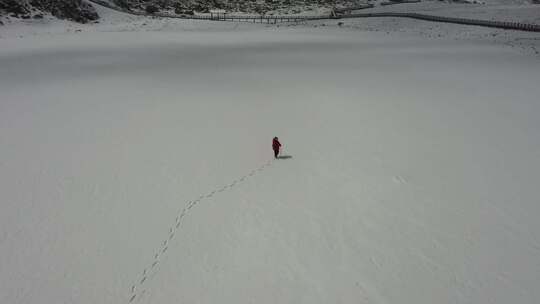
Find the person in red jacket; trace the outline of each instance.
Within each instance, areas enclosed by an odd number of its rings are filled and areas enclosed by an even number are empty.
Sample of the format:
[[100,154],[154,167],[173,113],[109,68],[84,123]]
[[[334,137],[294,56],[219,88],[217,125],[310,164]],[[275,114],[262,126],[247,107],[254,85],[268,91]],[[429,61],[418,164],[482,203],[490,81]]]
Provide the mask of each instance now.
[[274,152],[274,156],[277,160],[279,152],[281,145],[281,144],[278,139],[278,137],[274,137],[273,139],[272,146]]

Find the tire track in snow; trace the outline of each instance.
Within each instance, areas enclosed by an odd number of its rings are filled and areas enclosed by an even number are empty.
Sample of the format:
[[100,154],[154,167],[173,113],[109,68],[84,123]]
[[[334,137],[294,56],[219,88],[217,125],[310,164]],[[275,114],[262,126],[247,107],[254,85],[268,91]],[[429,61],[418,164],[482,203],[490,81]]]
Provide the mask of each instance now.
[[[155,276],[159,270],[159,265],[161,260],[169,248],[169,244],[174,238],[180,228],[184,218],[192,208],[203,200],[211,198],[217,194],[229,189],[229,190],[270,166],[274,160],[271,160],[247,174],[220,188],[213,190],[206,194],[200,195],[196,200],[190,201],[177,213],[173,224],[168,231],[167,238],[162,242],[160,247],[156,249],[153,257],[152,262],[149,266],[145,267],[138,279],[131,285],[128,303],[132,303],[143,298],[141,297],[147,292],[147,288],[144,288],[150,278]],[[141,292],[137,292],[140,288]]]

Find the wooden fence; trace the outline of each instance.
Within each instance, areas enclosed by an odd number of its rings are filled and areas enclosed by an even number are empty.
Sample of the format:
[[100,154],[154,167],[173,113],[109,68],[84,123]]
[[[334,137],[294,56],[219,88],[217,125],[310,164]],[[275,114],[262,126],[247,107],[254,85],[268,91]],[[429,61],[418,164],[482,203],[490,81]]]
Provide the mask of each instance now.
[[359,13],[355,14],[343,15],[342,18],[358,18],[381,17],[400,17],[416,19],[428,21],[449,23],[479,26],[515,30],[526,31],[540,32],[540,25],[534,24],[528,24],[516,22],[495,21],[489,20],[484,20],[438,16],[413,13]]
[[203,15],[183,15],[163,13],[159,13],[149,14],[145,12],[127,10],[112,5],[108,2],[101,0],[88,0],[92,2],[116,10],[135,15],[150,16],[170,18],[222,21],[262,23],[270,24],[283,23],[292,23],[304,22],[314,20],[322,20],[348,18],[392,17],[409,18],[428,21],[480,26],[513,30],[540,32],[540,25],[536,24],[528,24],[516,22],[510,22],[448,17],[413,13],[394,13],[390,12],[384,13],[352,13],[353,11],[365,9],[373,7],[372,5],[366,5],[332,10],[331,14],[323,15],[302,16],[296,15],[284,15],[280,16],[272,15],[233,15],[218,13]]

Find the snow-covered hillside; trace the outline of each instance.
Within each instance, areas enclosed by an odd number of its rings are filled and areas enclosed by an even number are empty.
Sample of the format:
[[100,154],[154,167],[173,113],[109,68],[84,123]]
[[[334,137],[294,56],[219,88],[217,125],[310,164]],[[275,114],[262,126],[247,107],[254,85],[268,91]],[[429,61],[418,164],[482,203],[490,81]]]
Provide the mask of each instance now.
[[40,20],[44,18],[44,15],[51,15],[57,18],[70,20],[81,23],[85,23],[97,20],[99,17],[94,8],[90,3],[84,0],[0,0],[0,25],[4,25],[2,19],[6,18],[8,21],[10,17],[19,18],[26,20],[31,19],[36,19]]
[[[457,303],[534,304],[540,299],[540,230],[537,182],[540,178],[540,102],[540,60],[491,40],[458,39],[444,36],[433,39],[400,30],[404,23],[423,30],[423,22],[401,21],[388,32],[368,32],[361,23],[318,22],[288,27],[151,19],[126,15],[98,8],[103,21],[94,25],[78,25],[64,21],[47,20],[8,24],[0,32],[0,303],[374,303]],[[272,160],[271,138],[279,135],[288,159]],[[492,34],[476,27],[446,25],[451,33],[466,29],[482,38]],[[371,24],[389,27],[386,20],[370,19]]]

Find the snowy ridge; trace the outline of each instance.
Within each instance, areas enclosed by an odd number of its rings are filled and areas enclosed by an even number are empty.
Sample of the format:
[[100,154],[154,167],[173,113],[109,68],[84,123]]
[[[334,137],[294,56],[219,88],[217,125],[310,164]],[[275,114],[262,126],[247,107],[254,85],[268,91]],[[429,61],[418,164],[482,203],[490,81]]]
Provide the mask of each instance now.
[[500,21],[484,20],[461,18],[448,17],[413,13],[402,13],[388,12],[386,13],[375,13],[357,14],[343,15],[342,18],[358,18],[381,17],[396,17],[409,18],[428,21],[469,25],[515,30],[536,32],[540,32],[540,25],[536,24],[528,24],[516,22],[508,22]]
[[212,198],[216,194],[225,191],[234,187],[238,184],[242,182],[267,168],[272,164],[273,160],[271,160],[247,174],[218,189],[211,191],[206,194],[201,195],[196,199],[188,202],[185,207],[178,212],[173,225],[169,228],[169,232],[167,238],[163,242],[161,247],[156,250],[152,263],[143,270],[139,279],[132,286],[130,290],[129,303],[131,303],[138,298],[142,296],[146,293],[146,289],[144,289],[145,284],[148,280],[149,277],[154,277],[157,273],[159,268],[158,267],[160,260],[168,249],[169,244],[174,238],[182,223],[184,218],[195,205],[206,199]]
[[301,16],[280,16],[252,15],[238,16],[223,14],[208,15],[204,16],[190,15],[182,15],[163,13],[148,14],[137,12],[132,12],[113,6],[102,0],[89,0],[89,1],[128,13],[169,18],[192,19],[207,20],[224,21],[257,22],[271,24],[286,22],[294,22],[320,20],[329,19],[352,18],[387,17],[394,17],[409,18],[437,22],[451,23],[465,25],[470,25],[523,31],[540,32],[540,25],[536,24],[529,24],[514,22],[508,22],[489,20],[484,20],[461,18],[439,16],[433,15],[402,12],[364,13],[366,14],[351,13],[351,11],[372,8],[372,5],[362,6],[358,6],[340,9],[325,15]]
[[34,18],[35,19],[43,19],[45,14],[51,14],[60,19],[65,19],[81,23],[87,23],[99,19],[99,16],[92,5],[82,0],[31,0],[2,0],[0,3],[0,18],[4,14],[12,17],[26,19]]

